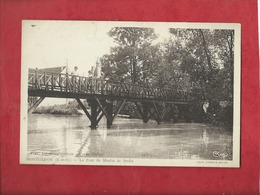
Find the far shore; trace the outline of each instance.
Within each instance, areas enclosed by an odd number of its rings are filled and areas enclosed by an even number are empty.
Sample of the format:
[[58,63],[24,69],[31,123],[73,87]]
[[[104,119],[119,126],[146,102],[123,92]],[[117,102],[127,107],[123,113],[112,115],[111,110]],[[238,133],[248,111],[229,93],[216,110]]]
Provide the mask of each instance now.
[[48,106],[43,106],[36,109],[33,113],[36,114],[44,114],[61,115],[77,116],[81,116],[82,114],[74,104],[64,104],[60,105]]

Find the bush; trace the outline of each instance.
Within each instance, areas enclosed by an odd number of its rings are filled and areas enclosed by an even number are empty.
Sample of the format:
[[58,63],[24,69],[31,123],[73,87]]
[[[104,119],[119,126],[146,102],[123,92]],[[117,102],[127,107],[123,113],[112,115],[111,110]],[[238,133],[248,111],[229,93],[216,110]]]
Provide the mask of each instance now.
[[57,105],[45,107],[40,107],[36,109],[33,113],[41,114],[45,114],[62,115],[81,115],[83,114],[79,112],[77,106],[77,104],[73,103],[67,103],[69,104]]

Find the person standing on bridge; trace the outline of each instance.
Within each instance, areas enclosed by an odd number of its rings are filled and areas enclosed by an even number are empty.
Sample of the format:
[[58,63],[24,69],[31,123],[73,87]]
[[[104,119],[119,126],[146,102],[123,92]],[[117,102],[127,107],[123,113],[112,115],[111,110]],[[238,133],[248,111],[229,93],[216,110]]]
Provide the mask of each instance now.
[[75,76],[79,76],[78,69],[77,65],[76,67],[75,65],[73,72],[72,70],[71,75]]
[[71,72],[72,78],[73,92],[76,92],[78,81],[78,75],[79,77],[78,68],[77,66],[74,66],[74,70]]

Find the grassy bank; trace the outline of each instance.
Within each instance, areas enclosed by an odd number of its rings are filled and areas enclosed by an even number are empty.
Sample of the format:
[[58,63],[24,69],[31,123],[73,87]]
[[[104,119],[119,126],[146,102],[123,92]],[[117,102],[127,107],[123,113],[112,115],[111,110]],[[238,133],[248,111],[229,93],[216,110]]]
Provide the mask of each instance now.
[[73,102],[69,102],[68,104],[57,105],[49,106],[42,106],[36,109],[33,113],[40,114],[45,114],[62,115],[72,115],[79,116],[83,114],[78,111],[78,106],[77,104]]

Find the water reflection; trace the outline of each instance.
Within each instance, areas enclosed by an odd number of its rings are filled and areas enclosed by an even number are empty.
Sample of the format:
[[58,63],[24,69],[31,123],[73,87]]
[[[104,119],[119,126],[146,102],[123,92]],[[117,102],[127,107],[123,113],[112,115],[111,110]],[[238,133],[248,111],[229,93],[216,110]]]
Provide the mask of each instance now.
[[204,145],[206,153],[208,151],[209,137],[209,135],[206,129],[203,129],[202,138],[202,144]]
[[188,159],[225,160],[232,160],[232,134],[218,128],[207,126],[203,124],[190,123],[168,124],[157,125],[157,123],[152,121],[147,124],[143,124],[141,120],[135,119],[131,119],[119,118],[115,121],[114,128],[109,130],[105,128],[106,121],[102,119],[98,130],[91,131],[88,126],[90,125],[86,117],[60,117],[48,115],[40,115],[32,114],[28,122],[28,151],[33,152],[49,152],[72,153],[78,157],[99,157],[132,158],[146,158],[169,159]]

